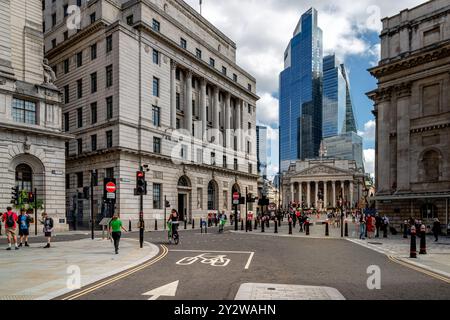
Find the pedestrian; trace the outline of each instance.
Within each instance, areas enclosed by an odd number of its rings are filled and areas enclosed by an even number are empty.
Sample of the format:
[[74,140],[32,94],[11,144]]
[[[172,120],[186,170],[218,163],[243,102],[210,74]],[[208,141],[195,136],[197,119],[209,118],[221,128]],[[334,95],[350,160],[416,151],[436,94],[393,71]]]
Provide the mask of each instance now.
[[121,236],[121,233],[122,229],[125,233],[126,231],[127,230],[123,227],[122,222],[119,218],[117,214],[115,214],[112,219],[109,225],[109,231],[114,242],[115,254],[118,254],[119,248],[119,244]]
[[7,207],[7,212],[3,214],[2,219],[4,223],[5,227],[5,232],[7,236],[8,242],[8,248],[5,250],[11,250],[12,243],[14,242],[15,246],[15,250],[18,250],[16,231],[18,217],[16,213],[12,211],[12,207]]
[[440,222],[438,218],[436,218],[433,223],[432,231],[434,235],[435,239],[435,243],[436,241],[437,243],[438,239],[441,229],[441,227]]
[[53,230],[54,223],[52,218],[48,216],[49,215],[45,212],[42,213],[43,220],[39,222],[41,222],[44,226],[43,229],[44,235],[47,239],[47,243],[45,247],[44,245],[44,248],[50,248],[51,238],[52,235],[51,234]]
[[382,219],[383,236],[383,238],[387,238],[389,224],[389,222],[390,224],[389,219],[386,215],[385,213]]
[[361,213],[359,219],[360,230],[360,234],[359,238],[363,240],[365,240],[365,236],[366,222],[365,214]]
[[376,233],[375,237],[379,239],[380,229],[382,226],[382,219],[377,212],[375,218]]
[[22,209],[18,218],[19,230],[20,242],[19,247],[22,247],[24,241],[24,243],[25,247],[29,247],[28,243],[29,229],[31,219],[29,215],[29,210],[26,212]]
[[366,227],[367,229],[368,238],[371,239],[373,238],[375,231],[375,218],[371,215],[369,215],[367,219]]

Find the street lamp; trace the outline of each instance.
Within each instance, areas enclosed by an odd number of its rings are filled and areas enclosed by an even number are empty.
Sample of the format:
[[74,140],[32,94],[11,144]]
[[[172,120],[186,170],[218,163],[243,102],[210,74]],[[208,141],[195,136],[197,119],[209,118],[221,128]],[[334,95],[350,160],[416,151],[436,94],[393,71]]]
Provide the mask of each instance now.
[[340,215],[341,232],[341,237],[344,237],[343,220],[344,215],[343,210],[343,202],[342,197],[341,197],[338,202],[338,204],[340,209],[340,213],[341,217]]

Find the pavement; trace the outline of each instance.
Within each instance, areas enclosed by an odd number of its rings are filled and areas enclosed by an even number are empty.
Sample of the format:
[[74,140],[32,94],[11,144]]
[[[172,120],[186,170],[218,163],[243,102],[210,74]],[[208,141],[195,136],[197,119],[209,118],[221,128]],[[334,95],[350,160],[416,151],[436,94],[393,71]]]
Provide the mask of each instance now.
[[150,260],[158,254],[159,248],[153,244],[145,243],[143,249],[140,249],[138,241],[134,239],[121,239],[119,255],[115,255],[112,243],[108,240],[97,239],[87,239],[57,242],[53,242],[50,249],[44,249],[45,242],[35,244],[30,238],[30,247],[23,247],[18,250],[0,250],[0,300],[46,300],[54,298],[113,275],[121,272]]

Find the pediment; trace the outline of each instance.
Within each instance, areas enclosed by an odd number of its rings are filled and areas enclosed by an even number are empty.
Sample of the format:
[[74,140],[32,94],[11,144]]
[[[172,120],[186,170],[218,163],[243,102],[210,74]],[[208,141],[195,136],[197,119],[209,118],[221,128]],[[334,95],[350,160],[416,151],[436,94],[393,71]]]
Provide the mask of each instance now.
[[299,172],[294,174],[294,176],[300,176],[329,175],[346,175],[353,174],[351,171],[338,168],[325,165],[317,165]]

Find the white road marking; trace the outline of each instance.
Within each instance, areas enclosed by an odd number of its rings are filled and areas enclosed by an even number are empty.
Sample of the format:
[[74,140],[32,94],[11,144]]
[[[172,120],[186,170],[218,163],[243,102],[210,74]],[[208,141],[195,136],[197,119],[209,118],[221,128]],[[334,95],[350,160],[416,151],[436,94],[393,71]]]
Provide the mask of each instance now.
[[184,252],[203,253],[220,253],[239,254],[248,254],[250,255],[248,260],[244,268],[245,270],[249,269],[251,262],[255,253],[256,252],[244,251],[217,251],[197,250],[179,250],[176,249],[172,250],[168,250],[171,252]]
[[143,295],[148,296],[152,296],[147,300],[155,300],[159,298],[161,296],[169,296],[174,297],[176,294],[177,289],[179,282],[179,280],[176,281],[168,284],[152,290],[142,294]]
[[251,252],[251,253],[248,260],[246,265],[244,269],[249,269],[250,264],[254,255],[254,252]]
[[210,264],[211,266],[220,267],[226,267],[232,259],[226,258],[226,255],[214,255],[209,253],[205,253],[194,257],[185,257],[178,261],[176,264],[181,265],[190,265],[198,261],[201,263],[206,264]]

